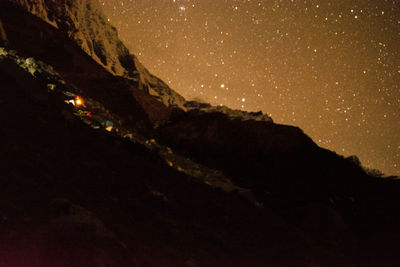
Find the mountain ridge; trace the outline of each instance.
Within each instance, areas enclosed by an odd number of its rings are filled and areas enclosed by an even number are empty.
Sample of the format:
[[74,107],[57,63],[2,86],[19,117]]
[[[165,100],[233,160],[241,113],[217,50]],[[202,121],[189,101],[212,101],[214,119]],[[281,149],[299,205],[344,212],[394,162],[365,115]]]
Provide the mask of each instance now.
[[[92,47],[87,51],[82,50],[82,42],[94,43],[97,38],[104,38],[107,29],[113,32],[98,8],[93,8],[90,1],[8,0],[0,3],[0,48],[1,118],[3,122],[1,144],[1,164],[5,174],[0,180],[4,190],[0,207],[0,217],[5,225],[0,244],[0,255],[7,255],[7,245],[15,247],[9,263],[30,253],[39,265],[54,263],[59,256],[60,266],[68,266],[69,255],[77,256],[73,264],[103,266],[117,263],[122,266],[218,266],[279,265],[378,266],[384,263],[395,267],[398,261],[396,241],[400,236],[400,232],[396,227],[398,220],[400,184],[395,178],[374,177],[365,171],[356,159],[343,157],[316,145],[300,128],[276,124],[267,115],[237,111],[198,102],[181,101],[168,91],[172,89],[136,64],[128,52],[128,64],[122,63],[115,51],[104,46],[105,64],[101,63],[101,53]],[[116,74],[109,63],[118,61],[132,70],[132,74]],[[86,25],[78,22],[92,12],[97,19]],[[12,234],[28,240],[26,248],[11,239]],[[90,241],[74,249],[67,245],[80,243],[84,236]],[[84,107],[72,106],[77,96],[85,103]],[[57,232],[65,228],[70,237]],[[85,32],[104,32],[96,36]],[[28,227],[33,233],[27,234],[23,227]],[[63,14],[57,21],[55,14]],[[20,226],[13,229],[13,222]]]
[[40,0],[36,1],[20,0],[7,0],[8,2],[21,7],[28,12],[37,16],[47,23],[65,33],[70,38],[98,63],[113,74],[130,78],[138,82],[139,88],[156,97],[167,106],[172,105],[176,105],[183,107],[184,98],[170,88],[161,80],[150,73],[139,61],[135,55],[131,54],[124,44],[120,40],[116,29],[108,23],[106,18],[102,11],[100,6],[96,1],[86,0],[72,1]]
[[[99,4],[95,1],[87,0],[71,1],[65,0],[62,2],[54,0],[40,0],[36,1],[22,0],[6,0],[8,2],[21,7],[28,12],[37,16],[47,23],[59,29],[63,32],[70,38],[90,56],[112,74],[134,80],[138,84],[138,88],[144,91],[154,97],[168,107],[175,106],[185,110],[188,109],[201,108],[205,111],[218,108],[210,106],[206,108],[202,104],[195,101],[187,101],[178,93],[169,87],[165,82],[153,75],[143,66],[135,55],[131,53],[119,38],[116,28],[109,23],[103,13]],[[236,118],[238,113],[242,113],[243,117],[250,117],[255,119],[268,120],[272,119],[266,115],[253,112],[244,112],[224,107],[224,112]]]

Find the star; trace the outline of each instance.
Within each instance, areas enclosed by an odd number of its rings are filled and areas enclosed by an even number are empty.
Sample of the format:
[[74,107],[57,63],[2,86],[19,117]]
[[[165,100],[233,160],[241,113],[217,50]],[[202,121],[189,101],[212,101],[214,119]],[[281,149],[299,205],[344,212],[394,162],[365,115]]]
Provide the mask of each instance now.
[[398,49],[400,26],[400,14],[397,1],[344,1],[305,0],[301,1],[252,1],[146,0],[100,0],[101,6],[110,22],[118,29],[119,35],[128,47],[151,72],[165,81],[175,90],[189,100],[196,99],[218,105],[223,104],[234,109],[261,111],[272,116],[274,122],[298,126],[318,144],[346,156],[357,155],[365,167],[379,169],[388,174],[400,174],[400,152],[398,148],[400,141],[400,53]]

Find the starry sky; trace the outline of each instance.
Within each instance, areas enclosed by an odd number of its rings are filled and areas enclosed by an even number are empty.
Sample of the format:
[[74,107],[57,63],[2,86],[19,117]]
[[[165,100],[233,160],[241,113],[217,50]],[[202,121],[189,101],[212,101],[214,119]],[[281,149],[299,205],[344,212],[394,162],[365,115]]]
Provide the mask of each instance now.
[[364,166],[380,170],[388,175],[400,175],[400,0],[302,0],[99,0],[108,19],[118,30],[120,37],[126,45],[152,73],[164,80],[172,88],[189,100],[193,99],[250,111],[261,110],[272,117],[276,123],[299,126],[319,145],[345,156],[357,155]]

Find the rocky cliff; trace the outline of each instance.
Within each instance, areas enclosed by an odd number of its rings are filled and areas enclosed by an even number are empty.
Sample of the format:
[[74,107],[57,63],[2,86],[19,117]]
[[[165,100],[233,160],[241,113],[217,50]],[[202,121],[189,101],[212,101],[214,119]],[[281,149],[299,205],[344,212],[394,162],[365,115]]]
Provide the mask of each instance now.
[[135,55],[131,54],[118,37],[118,34],[115,28],[109,24],[100,7],[97,1],[87,0],[80,0],[74,1],[64,0],[60,1],[56,0],[39,0],[35,1],[25,0],[6,0],[9,2],[21,7],[30,13],[35,15],[67,35],[71,39],[99,64],[105,68],[111,73],[119,76],[123,76],[134,80],[138,82],[139,88],[154,96],[165,105],[175,105],[183,107],[184,102],[184,98],[171,89],[161,80],[151,74],[139,61]]

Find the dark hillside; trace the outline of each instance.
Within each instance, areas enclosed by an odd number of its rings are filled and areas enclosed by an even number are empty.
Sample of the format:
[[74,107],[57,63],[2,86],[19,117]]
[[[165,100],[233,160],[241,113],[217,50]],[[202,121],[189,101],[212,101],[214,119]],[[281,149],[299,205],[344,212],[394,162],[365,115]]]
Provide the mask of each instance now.
[[[122,45],[114,28],[106,22],[93,1],[7,0],[0,2],[0,235],[0,266],[383,266],[397,266],[400,261],[397,251],[400,238],[400,184],[396,177],[375,177],[365,171],[355,157],[346,158],[319,147],[299,128],[273,123],[272,119],[260,112],[249,113],[185,100],[159,79],[151,75]],[[85,104],[77,107],[77,99],[83,100]]]
[[64,103],[56,91],[48,94],[41,81],[36,79],[3,57],[0,61],[1,111],[1,159],[2,173],[0,181],[2,190],[0,205],[1,224],[0,263],[7,266],[42,266],[46,265],[69,266],[104,266],[108,264],[122,266],[161,266],[178,266],[189,260],[197,264],[224,266],[257,263],[282,263],[343,262],[341,248],[322,243],[306,233],[287,223],[268,208],[260,209],[234,193],[227,193],[196,182],[169,167],[156,155],[141,146],[89,127],[76,118],[64,114],[72,114],[71,106]]
[[[320,148],[298,128],[261,121],[232,119],[228,115],[215,112],[192,111],[180,115],[173,121],[158,129],[157,138],[163,143],[167,144],[181,153],[213,168],[222,170],[234,183],[246,188],[250,188],[255,194],[257,199],[300,228],[332,242],[339,242],[343,233],[346,238],[353,236],[363,248],[362,253],[371,265],[372,259],[389,260],[396,256],[396,241],[400,236],[395,222],[399,220],[400,203],[399,199],[400,185],[398,181],[392,178],[380,178],[371,176],[359,165],[350,158],[345,158],[333,152]],[[381,247],[377,244],[388,244]]]

